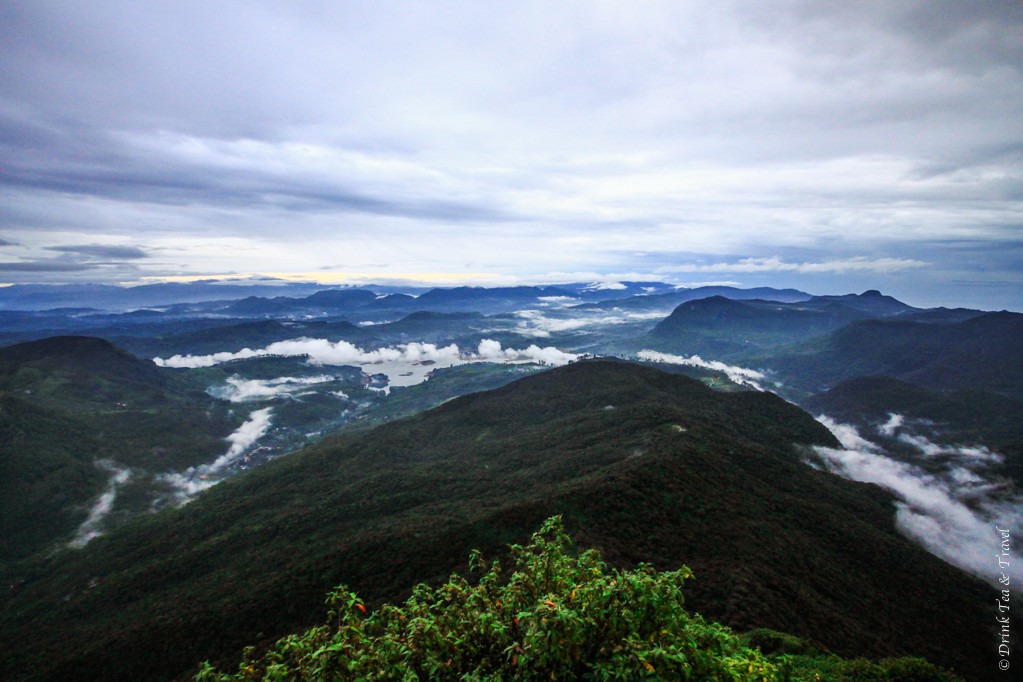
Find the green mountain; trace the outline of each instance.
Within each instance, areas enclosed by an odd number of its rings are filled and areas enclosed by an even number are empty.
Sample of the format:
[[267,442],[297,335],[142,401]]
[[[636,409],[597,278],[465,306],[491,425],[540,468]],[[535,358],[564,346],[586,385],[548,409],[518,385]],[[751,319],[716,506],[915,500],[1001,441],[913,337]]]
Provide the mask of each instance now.
[[812,299],[806,302],[791,303],[757,300],[738,301],[719,296],[682,303],[665,319],[658,324],[641,342],[656,350],[686,355],[699,354],[716,359],[725,358],[787,344],[833,331],[853,321],[870,316],[868,312],[836,301]]
[[115,340],[121,346],[140,356],[149,358],[157,356],[167,357],[178,354],[204,355],[220,352],[236,352],[244,348],[263,348],[275,342],[302,337],[327,338],[332,340],[362,338],[359,327],[344,321],[283,322],[275,320],[254,321],[226,323],[218,327],[148,336],[118,336]]
[[97,440],[83,422],[54,410],[42,408],[12,394],[0,392],[0,563],[29,554],[59,539],[67,541],[86,516],[84,505],[102,492],[109,476],[93,464],[93,458],[101,449]]
[[9,570],[0,634],[7,642],[32,642],[32,646],[8,647],[0,660],[0,676],[10,679],[167,679],[184,674],[205,658],[229,667],[245,643],[268,641],[320,621],[324,593],[344,582],[372,604],[403,598],[417,581],[439,582],[464,565],[471,547],[498,556],[558,512],[581,545],[600,548],[611,563],[623,567],[646,561],[663,570],[688,564],[697,576],[686,593],[689,607],[739,630],[765,626],[819,641],[838,654],[875,656],[915,654],[971,674],[990,664],[993,629],[990,588],[932,556],[894,531],[893,499],[878,487],[850,482],[806,466],[801,449],[808,444],[837,445],[830,433],[800,409],[766,392],[715,393],[698,381],[625,362],[588,361],[533,375],[499,389],[456,398],[433,410],[383,426],[340,435],[225,482],[182,509],[163,511],[94,541],[79,553],[37,558]]
[[56,542],[66,542],[88,515],[88,509],[104,489],[113,469],[135,469],[152,473],[185,468],[214,458],[225,450],[225,439],[244,419],[244,410],[232,411],[229,405],[207,395],[181,373],[156,367],[152,362],[141,360],[103,340],[86,337],[55,337],[0,349],[0,515],[4,532],[0,548],[0,561],[20,558]]
[[112,403],[128,401],[140,406],[158,406],[166,403],[169,378],[150,362],[143,361],[101,339],[77,336],[63,336],[19,344],[0,349],[0,389],[29,396],[33,401],[81,412],[107,408]]
[[747,360],[755,366],[774,370],[788,382],[814,394],[847,379],[865,376],[887,376],[938,391],[978,389],[1022,399],[1023,393],[1023,326],[1023,313],[995,312],[952,323],[930,323],[890,319],[865,320],[853,323],[829,335],[769,354],[754,355]]

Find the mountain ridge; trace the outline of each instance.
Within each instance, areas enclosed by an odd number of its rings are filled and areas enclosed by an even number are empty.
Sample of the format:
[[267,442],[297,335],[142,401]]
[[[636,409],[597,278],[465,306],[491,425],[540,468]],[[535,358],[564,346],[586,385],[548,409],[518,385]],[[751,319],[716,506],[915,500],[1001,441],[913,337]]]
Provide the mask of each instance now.
[[[318,619],[323,592],[343,581],[374,603],[403,594],[414,582],[444,579],[474,546],[494,556],[554,513],[562,513],[582,544],[600,548],[614,564],[690,565],[698,576],[686,598],[698,611],[741,629],[763,625],[819,639],[839,653],[881,655],[912,653],[962,668],[982,654],[990,623],[983,605],[987,588],[902,538],[894,531],[892,497],[875,486],[853,483],[807,467],[792,442],[836,446],[833,435],[804,412],[774,395],[754,392],[719,393],[694,380],[629,363],[595,359],[536,374],[494,391],[462,396],[430,411],[370,430],[341,434],[217,486],[183,509],[158,514],[95,541],[78,554],[27,566],[0,619],[0,636],[38,642],[0,665],[9,677],[18,669],[36,669],[44,679],[134,679],[142,670],[176,676],[205,657],[226,661],[258,634],[281,635]],[[962,619],[954,627],[936,625],[947,608]],[[884,607],[893,591],[900,595],[898,607]]]

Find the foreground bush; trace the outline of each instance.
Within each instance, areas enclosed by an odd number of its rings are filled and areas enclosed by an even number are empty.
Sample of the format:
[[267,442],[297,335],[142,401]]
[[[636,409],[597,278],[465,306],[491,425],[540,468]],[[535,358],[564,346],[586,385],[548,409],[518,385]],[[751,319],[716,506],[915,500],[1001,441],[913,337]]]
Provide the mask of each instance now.
[[[514,571],[505,581],[498,561],[485,567],[478,552],[470,556],[470,570],[483,573],[475,586],[456,574],[441,588],[418,585],[403,606],[385,605],[371,614],[354,593],[341,586],[328,597],[329,623],[282,639],[261,657],[249,649],[236,674],[219,673],[206,663],[195,678],[200,682],[243,680],[706,680],[726,682],[771,682],[777,680],[955,680],[918,658],[875,665],[865,661],[848,662],[830,655],[795,657],[785,653],[772,662],[727,628],[685,611],[681,585],[692,575],[688,568],[659,573],[644,564],[631,571],[611,569],[593,549],[574,555],[559,516],[546,521],[527,546],[511,546]],[[888,677],[893,670],[911,674]]]
[[681,585],[691,574],[688,568],[659,573],[645,565],[629,572],[610,569],[592,549],[573,556],[559,517],[547,520],[528,546],[511,546],[515,572],[503,581],[499,563],[484,567],[478,554],[470,556],[471,567],[485,571],[475,586],[456,575],[438,589],[419,584],[403,606],[385,606],[371,614],[352,591],[340,587],[328,597],[330,624],[279,641],[268,653],[256,659],[250,651],[234,675],[218,673],[206,664],[196,679],[201,681],[252,680],[338,680],[633,679],[697,679],[737,681],[775,679],[774,667],[756,650],[744,646],[730,630],[685,612]]

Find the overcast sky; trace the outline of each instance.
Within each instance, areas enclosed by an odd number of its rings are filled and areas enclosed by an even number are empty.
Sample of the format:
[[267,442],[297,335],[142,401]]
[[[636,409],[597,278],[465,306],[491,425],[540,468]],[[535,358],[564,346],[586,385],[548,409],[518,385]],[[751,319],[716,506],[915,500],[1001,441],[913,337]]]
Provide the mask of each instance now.
[[1023,309],[1023,1],[741,0],[642,2],[343,2],[10,0],[0,4],[0,283],[141,282],[153,278],[266,275],[355,282],[407,278],[445,283],[499,284],[644,277],[683,283],[795,286],[819,294],[878,288],[914,304]]

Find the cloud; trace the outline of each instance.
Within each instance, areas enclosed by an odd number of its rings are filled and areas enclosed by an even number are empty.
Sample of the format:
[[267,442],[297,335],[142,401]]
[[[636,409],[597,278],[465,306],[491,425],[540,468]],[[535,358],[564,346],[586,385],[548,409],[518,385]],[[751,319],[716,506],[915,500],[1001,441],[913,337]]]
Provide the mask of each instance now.
[[535,363],[554,366],[559,366],[571,363],[579,359],[579,355],[565,352],[553,347],[539,347],[533,344],[524,349],[503,349],[501,342],[489,339],[485,339],[479,343],[477,351],[479,359],[489,362]]
[[284,395],[289,395],[298,390],[317,384],[333,381],[337,377],[326,375],[307,377],[281,377],[268,380],[246,379],[236,375],[228,378],[225,385],[211,389],[210,394],[234,402],[244,402],[252,400],[264,400]]
[[576,297],[570,296],[539,296],[536,300],[548,305],[553,304],[562,306],[578,302],[580,300]]
[[120,467],[110,460],[99,460],[95,462],[96,466],[107,470],[111,475],[105,490],[92,506],[86,519],[78,528],[74,538],[67,545],[73,548],[82,548],[89,542],[103,533],[102,525],[106,518],[112,510],[119,488],[130,480],[131,476],[130,469]]
[[[102,2],[23,3],[0,21],[0,67],[9,76],[0,117],[0,232],[36,254],[52,245],[117,243],[141,237],[154,258],[138,258],[141,276],[249,272],[307,273],[323,263],[343,263],[350,272],[381,276],[418,271],[540,278],[548,272],[589,271],[598,283],[660,259],[756,274],[890,276],[912,292],[920,282],[993,281],[1005,298],[1018,288],[1018,263],[987,269],[964,266],[957,253],[913,255],[949,239],[977,240],[989,260],[1018,240],[1020,180],[1021,9],[1016,2],[981,2],[964,11],[937,12],[927,3],[782,3],[768,10],[753,0],[707,3],[655,0],[636,13],[613,3],[568,3],[556,9],[534,0],[493,8],[452,2],[431,13],[388,2],[328,5],[225,2],[191,6],[185,23],[178,9],[113,0]],[[86,275],[25,269],[20,281],[73,281]],[[795,268],[733,267],[743,259],[779,259]],[[115,279],[125,273],[96,270],[89,277]]]
[[572,311],[572,317],[549,317],[541,310],[519,310],[514,314],[523,320],[518,323],[516,331],[524,335],[545,338],[557,333],[580,331],[586,328],[625,324],[653,320],[659,320],[665,318],[666,312],[646,312],[622,311],[615,309],[616,314],[610,315],[603,313],[596,314],[586,311]]
[[777,257],[763,257],[759,258],[746,258],[730,263],[722,262],[704,265],[699,264],[677,265],[659,268],[660,272],[668,273],[697,272],[759,273],[763,272],[831,273],[865,272],[888,273],[926,267],[928,263],[914,259],[898,258],[880,258],[854,257],[846,259],[796,263],[787,262]]
[[1000,463],[1004,460],[1003,456],[982,445],[946,445],[935,443],[924,436],[913,432],[908,426],[905,416],[895,413],[890,413],[886,422],[878,426],[878,433],[884,436],[895,439],[905,445],[909,446],[927,458],[931,459],[940,458],[951,460],[960,460],[969,464],[984,463]]
[[670,354],[649,350],[641,350],[637,355],[638,359],[654,362],[683,365],[704,368],[724,373],[735,384],[745,385],[760,391],[764,390],[759,382],[766,381],[766,376],[758,371],[737,366],[731,366],[719,361],[706,361],[696,354],[688,357]]
[[[346,341],[331,342],[325,339],[298,338],[293,340],[277,342],[256,350],[246,348],[236,352],[221,352],[202,356],[176,355],[166,359],[158,357],[153,360],[159,367],[192,368],[209,367],[233,360],[276,355],[298,357],[306,356],[312,365],[372,365],[386,363],[405,363],[409,364],[436,363],[452,364],[457,362],[472,361],[473,357],[469,355],[463,356],[456,344],[440,347],[434,344],[415,342],[394,347],[382,347],[375,350],[366,351]],[[579,357],[552,347],[541,348],[533,345],[523,350],[506,349],[502,351],[499,342],[486,340],[481,343],[480,357],[486,360],[533,361],[543,364],[563,364]],[[275,386],[253,383],[246,386],[246,391],[254,392],[271,390]]]
[[595,282],[586,287],[584,290],[589,291],[602,291],[606,290],[610,291],[623,290],[628,289],[627,285],[617,281],[602,281],[598,282]]
[[0,272],[52,273],[59,273],[80,272],[94,269],[95,265],[56,260],[38,261],[0,262]]
[[236,431],[229,435],[227,439],[231,446],[227,452],[212,463],[208,471],[212,474],[222,470],[266,433],[270,426],[271,408],[265,408],[251,413],[247,421],[240,426]]
[[[937,556],[996,585],[1000,570],[994,557],[998,553],[1000,540],[995,527],[1012,528],[1014,537],[1019,537],[1019,521],[1023,516],[1023,498],[1005,482],[994,479],[987,473],[987,467],[1001,459],[996,457],[976,455],[983,447],[943,448],[947,458],[941,468],[934,469],[933,464],[926,470],[914,464],[892,459],[881,446],[861,436],[855,428],[822,416],[817,419],[830,429],[846,449],[813,448],[818,459],[829,471],[850,479],[878,484],[897,495],[896,524],[899,530]],[[926,439],[904,441],[921,446],[919,452],[926,460],[934,457]],[[1017,563],[1008,568],[1014,585],[1023,578],[1023,567]],[[903,426],[894,418],[879,428],[879,433],[891,432]]]
[[261,438],[267,433],[271,425],[272,408],[265,408],[252,412],[244,423],[226,439],[230,445],[227,451],[210,463],[191,467],[182,472],[169,472],[156,475],[154,480],[172,489],[175,500],[178,504],[185,504],[199,493],[223,481],[229,474],[228,469]]
[[91,259],[120,260],[127,260],[149,258],[148,254],[138,247],[101,245],[91,244],[93,245],[77,245],[47,246],[46,250],[68,253],[87,257]]
[[395,348],[383,347],[370,351],[366,351],[347,341],[332,342],[325,339],[300,338],[291,340],[276,342],[257,350],[246,348],[236,352],[220,352],[202,356],[176,355],[166,359],[158,357],[153,360],[158,366],[180,368],[208,367],[233,360],[276,355],[294,357],[307,357],[311,365],[366,365],[387,362],[405,362],[414,363],[428,361],[437,362],[456,361],[459,357],[458,347],[453,344],[441,348],[429,343],[408,343]]

